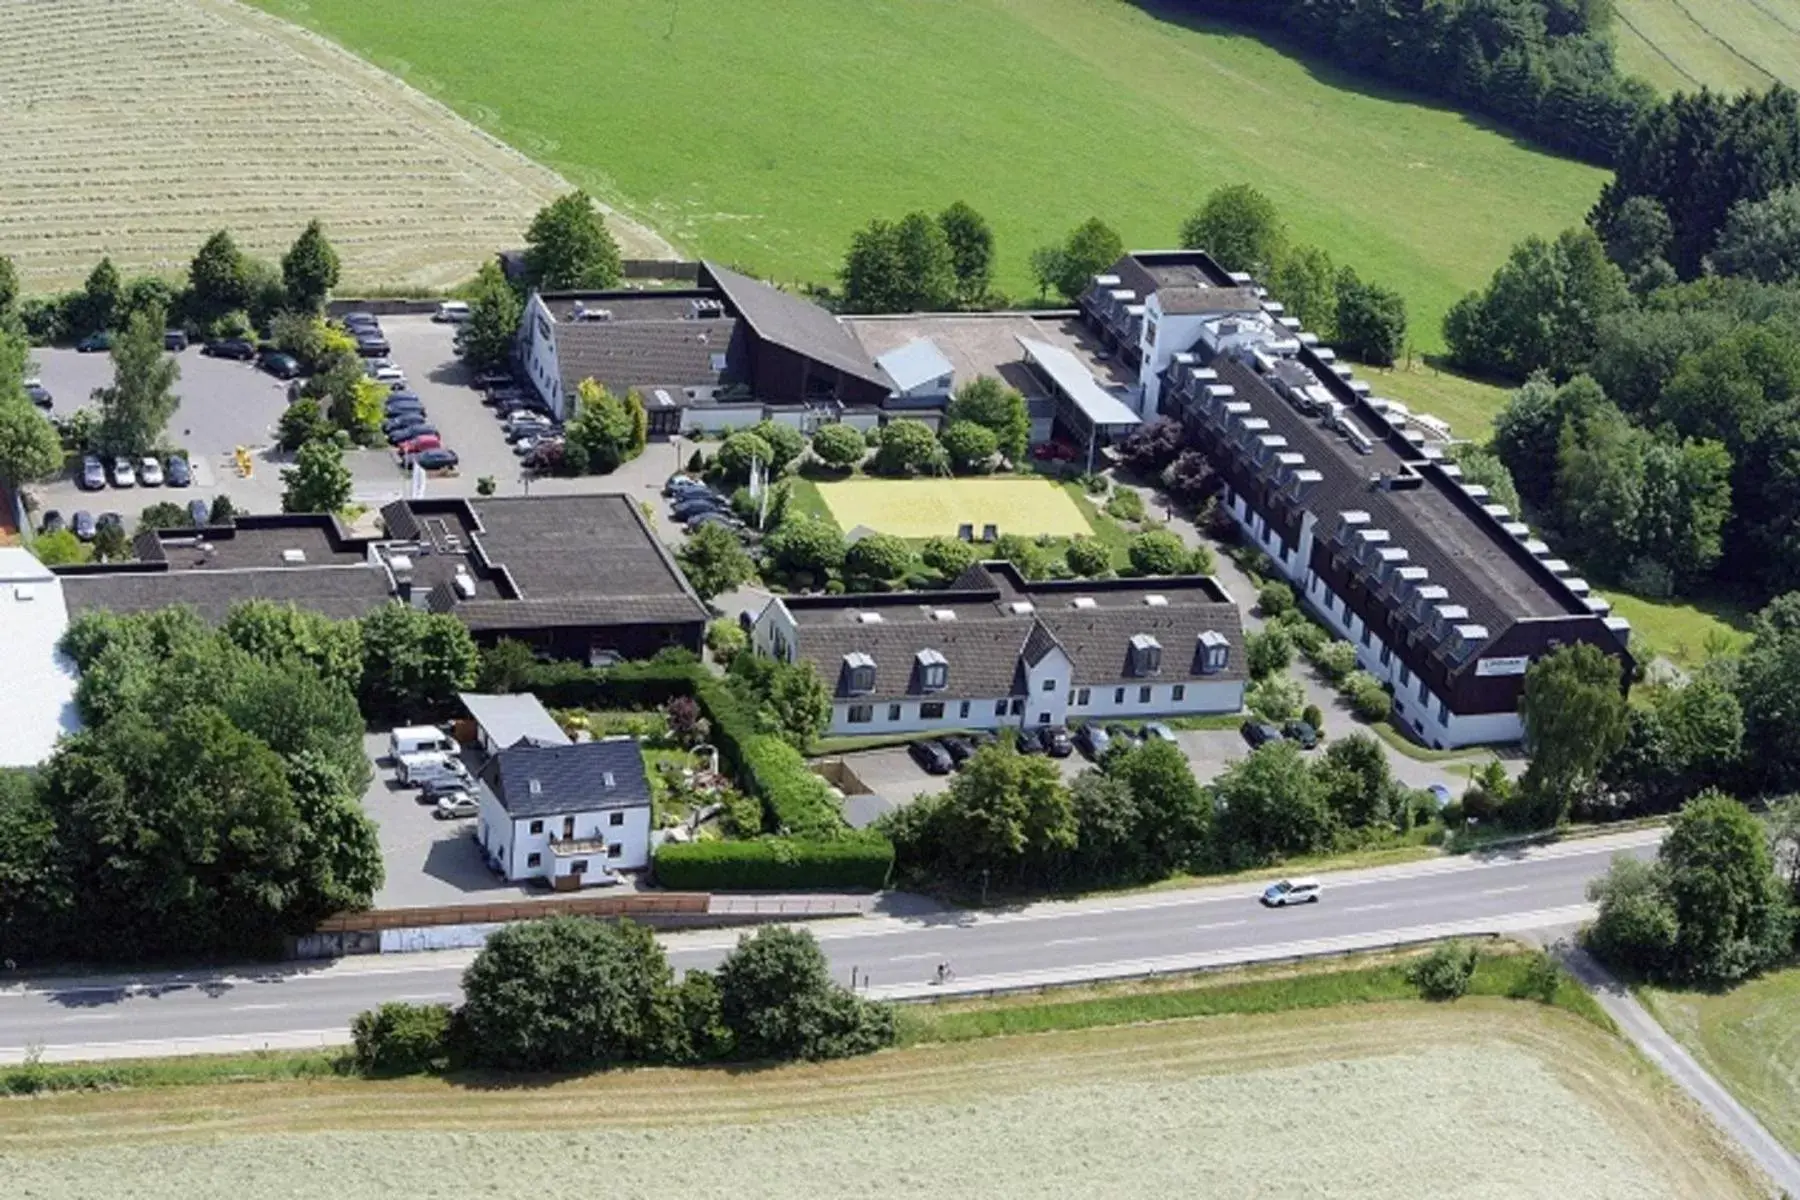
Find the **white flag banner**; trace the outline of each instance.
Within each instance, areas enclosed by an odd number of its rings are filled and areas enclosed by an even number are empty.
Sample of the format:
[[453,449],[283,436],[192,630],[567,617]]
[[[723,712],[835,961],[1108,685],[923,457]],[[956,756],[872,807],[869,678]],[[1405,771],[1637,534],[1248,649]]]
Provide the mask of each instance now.
[[415,459],[412,465],[410,498],[415,500],[425,498],[427,485],[427,477],[422,465]]

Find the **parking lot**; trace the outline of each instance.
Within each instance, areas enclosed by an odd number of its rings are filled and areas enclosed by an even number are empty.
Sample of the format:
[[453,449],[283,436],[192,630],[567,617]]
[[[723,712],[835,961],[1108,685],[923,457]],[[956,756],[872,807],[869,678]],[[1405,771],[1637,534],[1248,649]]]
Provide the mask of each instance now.
[[[930,775],[913,760],[905,746],[859,751],[839,756],[856,776],[870,789],[871,796],[848,798],[845,811],[854,825],[866,825],[883,813],[904,805],[922,794],[936,794],[948,788],[955,775]],[[1204,783],[1212,781],[1229,766],[1246,758],[1251,751],[1237,730],[1177,730],[1176,742],[1185,754],[1195,778]],[[1424,763],[1409,757],[1383,742],[1394,776],[1409,787],[1422,788],[1441,782],[1459,794],[1466,780],[1444,763]],[[1093,765],[1078,751],[1063,759],[1052,759],[1067,780]],[[1307,752],[1309,758],[1322,751]]]

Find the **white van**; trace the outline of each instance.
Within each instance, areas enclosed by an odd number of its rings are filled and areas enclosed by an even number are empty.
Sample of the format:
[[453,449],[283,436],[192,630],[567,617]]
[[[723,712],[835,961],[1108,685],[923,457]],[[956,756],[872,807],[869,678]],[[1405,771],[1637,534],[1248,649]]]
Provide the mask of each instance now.
[[399,727],[390,732],[390,756],[397,760],[405,756],[423,753],[437,753],[454,754],[457,750],[456,744],[441,728],[434,726]]
[[453,300],[441,302],[432,318],[434,322],[459,324],[467,322],[471,319],[471,308],[466,302]]
[[468,772],[459,759],[442,752],[399,755],[397,775],[402,784],[413,786],[429,783],[452,782],[468,783],[469,779]]

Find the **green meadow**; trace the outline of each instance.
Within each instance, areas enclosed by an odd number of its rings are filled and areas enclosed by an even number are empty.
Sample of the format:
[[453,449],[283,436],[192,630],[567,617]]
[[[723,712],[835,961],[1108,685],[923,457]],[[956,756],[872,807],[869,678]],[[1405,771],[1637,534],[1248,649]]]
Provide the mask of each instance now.
[[1733,92],[1746,89],[1765,90],[1776,81],[1800,87],[1800,0],[1615,0],[1615,35],[1621,67],[1667,92],[1696,90],[1702,86]]
[[1177,9],[1113,0],[428,0],[255,0],[262,7],[338,41],[693,251],[742,265],[782,282],[829,281],[852,231],[873,217],[967,200],[990,217],[1000,244],[1000,286],[1017,298],[1031,295],[1028,253],[1092,214],[1106,218],[1131,246],[1171,245],[1182,219],[1213,186],[1247,180],[1277,198],[1295,234],[1407,294],[1417,349],[1441,349],[1440,316],[1464,291],[1483,283],[1518,238],[1579,223],[1602,183],[1602,171],[1527,148],[1511,136],[1454,111],[1358,80],[1222,24],[1180,23]]

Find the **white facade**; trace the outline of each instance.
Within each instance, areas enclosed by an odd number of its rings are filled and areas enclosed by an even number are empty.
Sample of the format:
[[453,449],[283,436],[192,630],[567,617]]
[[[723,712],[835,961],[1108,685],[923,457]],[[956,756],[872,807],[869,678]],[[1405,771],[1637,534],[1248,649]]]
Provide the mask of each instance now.
[[0,724],[0,767],[33,767],[49,758],[62,734],[77,732],[82,727],[74,702],[77,674],[74,664],[57,648],[69,621],[60,579],[26,549],[0,546],[0,681],[6,689],[6,713]]
[[1142,356],[1139,379],[1142,398],[1141,415],[1147,420],[1155,418],[1159,411],[1161,376],[1175,354],[1190,349],[1200,338],[1201,330],[1209,314],[1169,314],[1164,312],[1159,293],[1153,293],[1144,303],[1140,345]]
[[645,869],[649,863],[651,808],[648,804],[530,817],[513,817],[484,782],[478,785],[480,810],[476,835],[490,858],[499,863],[506,879],[513,882],[542,878],[558,889],[582,886],[575,881],[585,877],[598,883],[609,871]]
[[569,398],[564,396],[556,343],[556,319],[539,295],[533,292],[529,297],[522,313],[519,338],[522,362],[528,379],[559,421],[566,420],[571,414],[564,410]]

